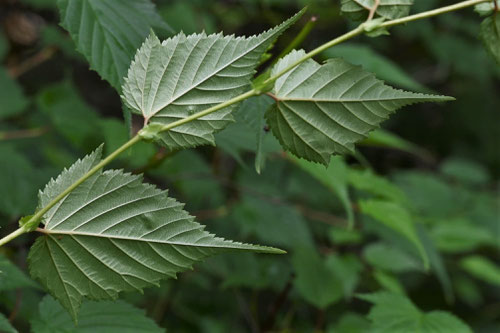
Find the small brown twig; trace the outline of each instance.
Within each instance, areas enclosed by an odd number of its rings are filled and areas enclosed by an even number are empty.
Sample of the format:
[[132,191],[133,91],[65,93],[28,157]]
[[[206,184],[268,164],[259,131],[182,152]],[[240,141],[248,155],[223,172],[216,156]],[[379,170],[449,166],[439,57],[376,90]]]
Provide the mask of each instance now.
[[13,66],[8,69],[8,72],[11,77],[16,78],[27,72],[37,66],[53,57],[57,50],[57,48],[53,46],[49,46],[41,50],[33,56],[29,58],[17,65]]
[[285,302],[291,290],[293,285],[293,281],[295,277],[294,274],[291,274],[285,286],[278,296],[275,301],[270,307],[267,317],[262,327],[262,332],[267,332],[272,330],[275,324],[276,318],[279,311]]
[[22,139],[27,138],[31,138],[40,136],[48,132],[49,128],[47,127],[41,127],[39,128],[30,129],[22,130],[17,130],[4,132],[0,132],[0,141],[5,140]]
[[376,11],[380,4],[380,0],[374,0],[374,4],[372,8],[370,8],[369,15],[367,19],[367,21],[368,21],[372,20],[376,12]]

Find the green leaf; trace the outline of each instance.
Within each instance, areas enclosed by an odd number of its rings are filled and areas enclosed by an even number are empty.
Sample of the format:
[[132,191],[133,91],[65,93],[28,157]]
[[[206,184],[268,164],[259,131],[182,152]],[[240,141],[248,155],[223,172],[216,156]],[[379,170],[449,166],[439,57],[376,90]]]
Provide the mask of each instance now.
[[15,265],[10,262],[7,258],[0,254],[0,291],[12,290],[19,288],[25,288],[29,287],[34,288],[38,288],[38,285],[32,280],[22,271]]
[[78,326],[72,320],[72,319],[61,305],[50,296],[45,296],[39,304],[39,316],[31,321],[32,329],[32,333],[51,333],[55,332],[76,333],[133,333],[137,332],[152,333],[166,332],[161,328],[151,319],[146,316],[143,310],[138,309],[127,303],[122,301],[85,302],[82,304]]
[[359,295],[359,298],[374,304],[367,317],[373,322],[372,332],[377,333],[403,333],[418,333],[422,332],[429,333],[446,333],[450,332],[459,333],[472,333],[472,330],[458,318],[448,312],[440,311],[423,312],[414,305],[411,300],[400,294],[393,294],[385,292],[378,292],[378,293]]
[[422,244],[418,236],[410,213],[403,207],[393,202],[378,200],[366,200],[359,203],[361,211],[365,214],[379,221],[391,229],[402,235],[414,245],[421,257],[426,268],[429,266],[429,260]]
[[361,142],[361,144],[378,147],[385,147],[399,150],[407,152],[414,155],[418,156],[423,159],[431,160],[432,156],[428,152],[416,145],[400,137],[395,134],[382,129],[378,129],[370,133],[370,134],[366,139]]
[[[484,16],[489,15],[493,13],[495,9],[495,5],[494,2],[496,1],[490,1],[488,2],[482,3],[475,5],[474,10],[475,11],[481,16]],[[500,1],[497,0],[497,6],[500,6]]]
[[0,120],[9,117],[17,115],[24,111],[28,104],[28,101],[23,92],[21,88],[16,81],[12,79],[4,68],[0,66],[0,99],[1,103],[0,112]]
[[354,215],[348,191],[347,180],[347,167],[342,157],[337,156],[331,157],[331,161],[327,168],[323,166],[290,156],[293,162],[335,194],[340,200],[347,214],[348,223],[348,227],[352,228],[354,224]]
[[500,286],[500,267],[488,259],[484,257],[477,255],[473,255],[465,258],[461,260],[460,264],[465,271],[477,278],[484,281],[497,286]]
[[[277,101],[276,105],[267,112],[268,123],[283,146],[297,156],[312,161],[327,164],[332,154],[354,152],[354,143],[363,139],[393,112],[401,107],[419,102],[453,100],[449,97],[428,95],[402,91],[386,86],[372,74],[364,71],[361,67],[351,65],[341,59],[332,59],[321,65],[313,60],[309,59],[277,79],[272,93]],[[278,73],[304,56],[305,52],[301,50],[292,52],[276,64],[272,71],[272,75]]]
[[431,236],[437,246],[441,251],[449,253],[462,253],[472,251],[483,245],[495,245],[495,236],[488,231],[487,229],[463,219],[452,219],[448,220],[440,220],[438,224],[431,230]]
[[[380,0],[380,4],[376,10],[376,15],[389,20],[403,17],[408,15],[413,4],[413,0]],[[375,4],[375,0],[342,0],[341,7],[342,14],[353,20],[358,21],[364,20],[367,18],[369,11]]]
[[304,248],[296,251],[292,259],[292,263],[295,269],[296,275],[294,284],[300,294],[305,300],[318,308],[323,309],[327,308],[328,306],[337,302],[342,298],[343,292],[342,282],[328,264],[317,253],[314,249]]
[[494,58],[496,62],[500,65],[500,15],[496,14],[486,18],[481,24],[480,29],[480,37],[486,49],[490,55]]
[[350,299],[358,285],[360,278],[360,274],[364,267],[362,263],[357,256],[353,255],[331,255],[327,257],[325,264],[328,268],[333,272],[342,286],[343,294],[346,299]]
[[[299,18],[305,12],[302,11],[280,25],[257,36],[248,37],[223,36],[222,33],[209,35],[203,33],[186,36],[182,33],[162,42],[152,33],[146,40],[138,51],[130,67],[123,89],[123,101],[133,112],[143,116],[146,121],[165,125],[184,118],[226,101],[242,93],[250,87],[250,81],[262,55],[278,36]],[[160,142],[170,149],[184,148],[207,144],[214,144],[213,133],[224,128],[233,120],[231,113],[238,105],[233,105],[186,124],[176,127],[160,134]]]
[[441,165],[440,169],[443,174],[453,179],[468,185],[484,185],[488,183],[491,179],[487,169],[482,165],[474,161],[461,158],[449,158]]
[[395,276],[391,274],[381,270],[375,270],[373,274],[374,279],[384,288],[388,291],[395,293],[405,294],[405,292],[404,288],[399,281]]
[[96,132],[100,119],[96,111],[87,104],[78,93],[74,86],[68,81],[63,83],[50,86],[43,89],[37,96],[37,104],[41,111],[49,117],[53,126],[61,135],[75,146],[86,151],[88,147],[95,147],[101,140]]
[[77,1],[63,0],[57,0],[61,18],[61,25],[68,30],[78,49],[87,59],[91,68],[98,72],[101,77],[106,80],[116,89],[120,91],[123,80],[134,54],[148,34],[151,28],[167,32],[173,32],[156,12],[154,4],[149,0],[110,0],[106,1],[96,0]]
[[343,314],[337,324],[333,325],[327,329],[327,333],[365,333],[369,331],[370,323],[361,315],[354,313],[346,312],[348,313]]
[[9,333],[17,333],[18,331],[12,326],[7,318],[1,313],[0,314],[0,332]]
[[[176,200],[168,197],[166,192],[144,183],[141,176],[128,174],[118,170],[101,170],[84,182],[48,211],[43,218],[43,236],[39,237],[31,249],[28,259],[31,275],[41,281],[42,285],[67,309],[75,320],[83,297],[97,300],[116,298],[121,291],[141,291],[144,287],[159,285],[159,281],[168,277],[175,277],[177,273],[191,268],[192,264],[208,256],[227,250],[248,250],[270,253],[284,253],[278,249],[231,242],[215,236],[203,230],[203,226],[195,222]],[[39,196],[39,208],[44,207],[60,193],[100,161],[102,147],[62,172],[57,179],[51,180]]]
[[359,170],[350,168],[348,171],[348,182],[355,188],[381,198],[391,200],[391,201],[405,203],[407,199],[404,193],[400,189],[385,178],[376,174],[372,171],[368,169],[364,170]]
[[367,262],[377,268],[398,273],[416,271],[422,271],[423,268],[416,258],[405,252],[395,247],[392,247],[383,243],[375,243],[364,248],[363,252],[363,256]]

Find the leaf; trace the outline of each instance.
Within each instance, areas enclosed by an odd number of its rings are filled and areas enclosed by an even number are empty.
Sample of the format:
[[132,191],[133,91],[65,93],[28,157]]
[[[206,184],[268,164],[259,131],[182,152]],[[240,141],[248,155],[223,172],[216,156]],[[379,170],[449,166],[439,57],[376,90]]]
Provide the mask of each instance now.
[[[39,237],[31,249],[28,259],[31,275],[41,281],[42,285],[67,309],[75,320],[83,297],[96,300],[103,299],[115,299],[121,291],[141,291],[144,287],[159,285],[159,281],[168,277],[175,277],[177,273],[191,268],[193,263],[214,254],[233,249],[272,253],[284,253],[281,250],[227,241],[206,232],[186,211],[182,210],[182,205],[152,185],[142,183],[142,176],[128,174],[118,170],[101,170],[80,185],[48,211],[43,218],[43,236]],[[51,180],[39,196],[39,208],[44,207],[60,193],[100,161],[102,146],[93,153],[78,161],[55,180]]]
[[367,317],[373,322],[372,332],[377,333],[403,333],[418,333],[422,332],[431,333],[446,333],[450,332],[459,333],[472,333],[472,330],[458,318],[448,312],[440,311],[423,312],[416,307],[408,298],[401,294],[384,292],[360,295],[357,297],[374,304]]
[[358,285],[360,278],[360,274],[363,270],[364,266],[357,256],[353,255],[329,255],[326,260],[326,266],[334,273],[341,285],[343,290],[343,294],[346,299],[350,299]]
[[348,312],[344,314],[334,326],[333,325],[328,328],[327,333],[365,333],[369,331],[370,323],[361,315],[354,313]]
[[317,253],[314,249],[308,248],[297,249],[292,258],[292,263],[296,273],[296,277],[294,281],[294,285],[297,289],[299,293],[305,300],[318,308],[323,309],[327,308],[328,306],[337,302],[342,298],[343,294],[342,282],[327,263]]
[[390,200],[395,202],[406,203],[407,199],[404,193],[395,185],[385,178],[376,174],[372,171],[368,169],[364,170],[360,170],[349,168],[348,173],[348,181],[350,185],[357,189],[371,194],[377,197]]
[[51,333],[55,332],[76,333],[133,333],[137,332],[152,333],[166,332],[161,328],[151,319],[147,317],[144,312],[123,301],[84,302],[81,308],[79,320],[79,324],[76,326],[72,319],[61,305],[50,296],[45,296],[39,304],[39,317],[31,320],[32,330],[33,333]]
[[405,294],[405,292],[404,288],[399,281],[395,276],[391,274],[381,270],[375,270],[373,274],[373,278],[385,289],[390,292],[395,293]]
[[[162,42],[153,34],[149,36],[138,51],[131,65],[123,87],[123,101],[133,112],[143,116],[146,122],[165,125],[184,118],[226,101],[244,92],[250,85],[250,81],[262,55],[281,33],[291,25],[303,14],[304,10],[280,25],[257,36],[248,37],[223,36],[222,33],[209,35],[203,33],[186,36],[182,33]],[[233,105],[160,134],[160,142],[170,149],[184,148],[207,144],[214,144],[213,133],[226,127],[233,119],[230,114],[238,105]]]
[[496,245],[495,236],[488,231],[487,229],[463,219],[452,219],[448,220],[441,220],[431,231],[431,236],[439,250],[449,253],[461,253],[473,251],[483,245]]
[[2,255],[0,253],[0,291],[12,290],[19,288],[38,288],[38,285],[33,281],[22,271],[15,265]]
[[491,181],[491,177],[486,168],[482,165],[474,161],[461,158],[450,158],[443,162],[440,168],[441,172],[445,175],[453,179],[465,184],[470,185],[485,185]]
[[389,228],[395,231],[403,236],[413,244],[422,258],[424,265],[427,268],[429,264],[427,254],[418,236],[411,216],[408,211],[398,204],[392,202],[379,200],[367,200],[359,202],[360,208],[363,213],[379,221]]
[[11,78],[3,67],[0,67],[0,100],[2,103],[0,109],[0,120],[6,118],[14,116],[19,114],[24,111],[28,104],[28,101],[23,92],[21,88],[16,81]]
[[1,313],[0,314],[0,332],[7,333],[17,333],[18,331],[12,326],[7,318]]
[[494,285],[500,286],[500,267],[487,258],[477,255],[471,255],[461,260],[460,264],[463,269],[473,276],[479,279]]
[[340,200],[347,214],[348,224],[348,228],[352,228],[354,224],[354,215],[348,191],[347,180],[347,167],[342,157],[336,156],[331,158],[331,161],[326,169],[323,166],[290,156],[293,162],[335,194]]
[[[8,156],[8,158],[2,158],[0,165],[0,198],[0,213],[12,218],[31,213],[36,205],[36,196],[38,185],[44,185],[40,181],[38,172],[29,160],[14,147],[9,145],[0,145],[0,157]],[[0,219],[0,226],[4,224]]]
[[[403,17],[408,15],[413,4],[413,0],[380,0],[380,4],[376,11],[376,16],[379,16],[389,20]],[[369,10],[374,7],[375,1],[373,0],[342,0],[341,7],[342,14],[345,15],[351,19],[357,21],[365,20],[367,18]]]
[[423,269],[422,265],[416,259],[416,258],[405,252],[395,247],[392,247],[383,243],[374,243],[376,244],[371,244],[365,247],[363,251],[363,256],[367,262],[377,268],[398,273],[416,271],[422,271]]
[[[311,161],[327,164],[332,154],[354,152],[354,143],[363,139],[393,112],[400,107],[419,102],[453,100],[449,97],[428,95],[402,91],[386,86],[372,74],[364,71],[361,67],[351,65],[341,59],[332,59],[321,65],[313,60],[309,59],[276,80],[272,93],[277,101],[276,105],[267,112],[268,123],[284,148],[301,158]],[[272,76],[304,57],[305,52],[301,50],[292,52],[278,62],[272,70]]]
[[497,14],[486,18],[480,25],[480,37],[486,49],[490,55],[494,58],[496,62],[500,65],[500,16]]
[[37,104],[41,111],[49,117],[54,128],[66,139],[76,147],[88,151],[87,147],[95,147],[101,140],[96,129],[99,125],[100,118],[94,109],[87,104],[78,93],[74,86],[69,81],[64,83],[48,86],[41,91],[36,98]]
[[101,77],[107,81],[120,92],[123,79],[135,53],[152,28],[167,32],[173,32],[156,12],[154,4],[149,0],[109,0],[105,1],[97,0],[74,1],[68,0],[57,0],[61,19],[61,25],[68,30],[79,52],[83,54],[90,64],[90,68],[98,72]]
[[368,71],[373,73],[379,78],[387,82],[403,88],[420,91],[427,89],[414,79],[395,63],[390,59],[378,53],[368,46],[355,43],[345,43],[326,50],[323,53],[326,58],[334,58],[341,57],[353,65],[360,65]]
[[418,146],[400,137],[395,134],[382,129],[378,129],[372,132],[371,132],[369,136],[364,140],[360,143],[368,146],[385,147],[399,150],[404,151],[417,156],[423,159],[432,160],[430,153]]

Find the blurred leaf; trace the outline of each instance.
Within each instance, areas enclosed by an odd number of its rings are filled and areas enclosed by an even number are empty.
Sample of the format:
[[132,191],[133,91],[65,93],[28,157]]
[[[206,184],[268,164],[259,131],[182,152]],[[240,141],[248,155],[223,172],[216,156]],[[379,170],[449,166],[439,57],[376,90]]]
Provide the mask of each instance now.
[[77,48],[86,58],[90,64],[91,69],[96,70],[102,78],[108,81],[117,91],[121,91],[121,86],[132,59],[151,29],[157,29],[161,32],[172,32],[170,28],[160,17],[155,10],[154,4],[149,0],[112,0],[104,1],[96,0],[80,1],[58,0],[57,4],[60,10],[61,25],[68,30],[75,43]]
[[374,279],[385,289],[390,292],[398,294],[405,294],[405,292],[404,288],[399,281],[395,276],[387,272],[385,272],[381,270],[375,270],[373,274]]
[[456,180],[463,183],[473,185],[484,185],[490,181],[490,176],[487,169],[483,166],[473,161],[459,158],[451,158],[442,163],[440,168],[442,173],[447,176]]
[[0,332],[9,333],[18,333],[18,331],[12,326],[7,318],[1,313],[0,314]]
[[[492,14],[495,9],[495,0],[475,5],[474,10],[475,11],[481,16],[484,16]],[[498,6],[500,5],[500,1],[496,0]]]
[[316,251],[310,248],[303,248],[294,252],[292,259],[292,263],[296,273],[296,277],[294,281],[294,285],[297,289],[299,293],[306,301],[319,308],[324,309],[340,300],[343,294],[342,282],[334,272],[328,263],[319,256]]
[[199,2],[192,2],[176,1],[172,3],[170,1],[165,4],[158,4],[158,10],[160,14],[169,24],[175,31],[182,31],[187,34],[196,33],[200,31],[205,31],[210,34],[211,33],[217,32],[216,18],[210,11],[206,10],[208,8],[200,8]]
[[337,245],[360,244],[363,239],[363,233],[357,230],[353,229],[349,230],[344,228],[333,227],[329,229],[328,235],[332,243]]
[[[355,143],[363,139],[399,108],[419,102],[433,102],[454,100],[451,97],[427,95],[397,90],[385,85],[372,74],[365,71],[360,66],[354,66],[337,57],[321,65],[310,58],[276,80],[272,93],[277,101],[276,105],[267,112],[266,117],[269,125],[284,148],[300,158],[327,165],[332,154],[353,152]],[[283,58],[273,67],[271,75],[275,75],[297,61],[305,55],[305,50],[295,51]]]
[[15,265],[10,262],[7,258],[0,254],[0,291],[12,290],[19,288],[38,288],[38,285],[32,280],[22,271]]
[[460,264],[463,269],[473,276],[479,279],[494,285],[500,286],[500,267],[487,258],[479,255],[471,255],[461,260]]
[[31,320],[32,330],[33,333],[131,333],[139,332],[150,333],[156,333],[165,332],[163,328],[158,327],[156,323],[145,315],[145,311],[138,309],[127,303],[122,301],[118,301],[84,302],[81,308],[78,326],[72,320],[72,319],[59,303],[50,296],[45,296],[39,305],[39,317]]
[[[183,205],[167,196],[167,192],[142,182],[142,176],[132,175],[119,170],[100,170],[85,181],[45,214],[43,219],[44,229],[43,236],[38,237],[31,249],[28,258],[31,275],[39,280],[48,291],[61,302],[75,321],[83,298],[98,299],[115,299],[121,291],[142,291],[143,288],[158,285],[160,281],[190,268],[195,263],[211,255],[230,250],[251,250],[270,253],[284,253],[280,250],[228,241],[207,232],[183,209]],[[51,180],[39,195],[39,210],[46,206],[73,183],[101,161],[102,146],[94,152],[63,171],[57,179]]]
[[409,75],[394,62],[388,58],[378,53],[368,46],[354,43],[346,43],[344,44],[338,45],[323,52],[325,58],[332,58],[341,57],[353,65],[361,65],[366,71],[374,73],[378,78],[399,87],[417,91],[425,91],[427,89]]
[[431,231],[431,236],[435,244],[441,251],[451,253],[460,253],[472,251],[483,245],[491,245],[495,244],[495,237],[487,230],[466,220],[460,219],[453,219],[451,220],[442,220],[433,227]]
[[371,132],[369,136],[364,140],[360,144],[371,146],[391,148],[396,149],[410,153],[420,157],[424,159],[431,159],[432,157],[426,151],[412,143],[388,131],[382,129],[378,129],[372,132]]
[[459,319],[448,312],[440,311],[423,312],[416,307],[410,300],[403,295],[384,292],[360,295],[359,298],[374,304],[367,317],[373,322],[372,332],[397,333],[403,332],[408,333],[417,333],[421,332],[432,333],[443,333],[447,332],[462,333],[472,333],[471,329]]
[[364,170],[360,170],[349,168],[348,173],[348,181],[353,187],[359,190],[364,191],[378,197],[396,202],[406,203],[407,199],[404,193],[395,185],[385,178],[368,169]]
[[[40,174],[25,156],[9,145],[4,145],[0,144],[0,155],[2,158],[0,165],[0,198],[0,212],[9,217],[17,217],[28,214],[36,207],[36,198],[38,186],[43,184]],[[0,221],[0,226],[4,225],[5,221]]]
[[363,257],[367,262],[377,268],[398,273],[412,271],[421,271],[424,269],[419,261],[408,253],[406,253],[400,249],[393,247],[383,243],[374,243],[376,244],[371,244],[365,247],[363,251]]
[[453,303],[454,299],[454,293],[448,271],[441,254],[436,248],[430,237],[427,232],[424,226],[419,224],[417,227],[419,237],[421,241],[429,258],[431,268],[435,273],[442,287],[444,295],[446,300],[449,304]]
[[326,258],[326,266],[336,275],[338,280],[342,286],[343,294],[346,299],[350,299],[358,285],[360,278],[360,274],[364,267],[361,261],[354,255],[331,255]]
[[465,276],[459,276],[453,280],[453,285],[458,297],[462,301],[471,307],[475,308],[482,304],[484,300],[481,289],[476,282],[472,279]]
[[28,101],[23,92],[21,88],[16,81],[12,79],[4,68],[0,66],[0,99],[1,103],[0,110],[0,119],[11,117],[17,115],[21,113],[25,110],[28,105]]
[[417,235],[413,220],[409,212],[401,206],[393,202],[378,200],[359,201],[360,208],[362,212],[374,218],[393,230],[404,236],[409,241],[414,245],[421,257],[426,268],[429,266],[429,259],[420,240]]
[[354,313],[346,312],[348,313],[343,314],[336,325],[332,325],[327,329],[327,333],[365,333],[369,331],[370,323],[364,317],[358,314]]
[[58,132],[75,146],[84,151],[88,151],[90,147],[95,147],[101,142],[100,133],[97,129],[99,126],[99,116],[92,108],[85,103],[72,85],[68,81],[60,84],[49,86],[40,91],[37,97],[37,104],[41,111],[45,113],[50,119],[53,125]]
[[[380,4],[376,10],[376,15],[389,20],[403,17],[408,15],[413,4],[413,0],[380,0]],[[355,21],[360,21],[366,19],[368,15],[368,8],[373,8],[375,1],[373,0],[342,0],[341,7],[342,14]]]
[[486,18],[481,24],[480,36],[486,48],[486,49],[500,66],[500,16],[496,14]]
[[347,167],[342,157],[336,156],[332,156],[328,165],[328,167],[297,158],[290,154],[289,157],[293,162],[310,175],[333,192],[340,200],[346,212],[348,221],[348,228],[352,228],[354,224],[354,215],[348,191],[347,180]]

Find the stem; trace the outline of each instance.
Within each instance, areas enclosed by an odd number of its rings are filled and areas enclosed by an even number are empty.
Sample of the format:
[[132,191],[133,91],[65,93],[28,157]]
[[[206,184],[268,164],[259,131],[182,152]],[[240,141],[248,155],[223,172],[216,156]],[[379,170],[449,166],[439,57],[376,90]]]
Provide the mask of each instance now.
[[276,58],[270,66],[271,67],[281,58],[285,56],[289,53],[294,49],[301,45],[305,38],[309,35],[311,31],[315,26],[317,22],[317,18],[316,16],[312,16],[299,33],[291,42]]
[[[74,183],[61,193],[48,204],[29,219],[22,227],[1,239],[0,240],[0,246],[4,245],[22,234],[33,231],[34,227],[47,211],[48,211],[62,199],[82,183],[116,158],[117,156],[143,139],[140,135],[136,135],[104,159]],[[302,63],[327,49],[361,34],[365,32],[362,24],[356,28],[326,43],[309,52],[289,66],[263,82],[263,86],[270,84],[289,71]],[[160,133],[185,124],[242,101],[253,96],[261,95],[263,92],[256,89],[252,89],[225,102],[214,106],[190,116],[168,124],[161,127],[159,131]],[[488,2],[492,0],[468,0],[456,4],[393,20],[382,23],[378,28],[385,28],[425,18],[434,16],[468,7],[485,2]],[[40,231],[44,229],[37,229]]]
[[10,234],[1,239],[0,240],[0,246],[1,246],[7,243],[21,235],[29,231],[25,230],[27,229],[21,227]]
[[491,0],[469,0],[432,10],[416,14],[393,20],[384,22],[380,26],[380,28],[386,28],[401,24],[410,22],[424,18],[427,18],[454,11],[486,2],[488,2]]
[[160,132],[163,132],[190,122],[217,111],[242,101],[249,98],[260,94],[260,92],[254,89],[253,89],[245,93],[239,95],[223,103],[214,106],[185,118],[176,121],[168,124],[164,126],[160,129]]

